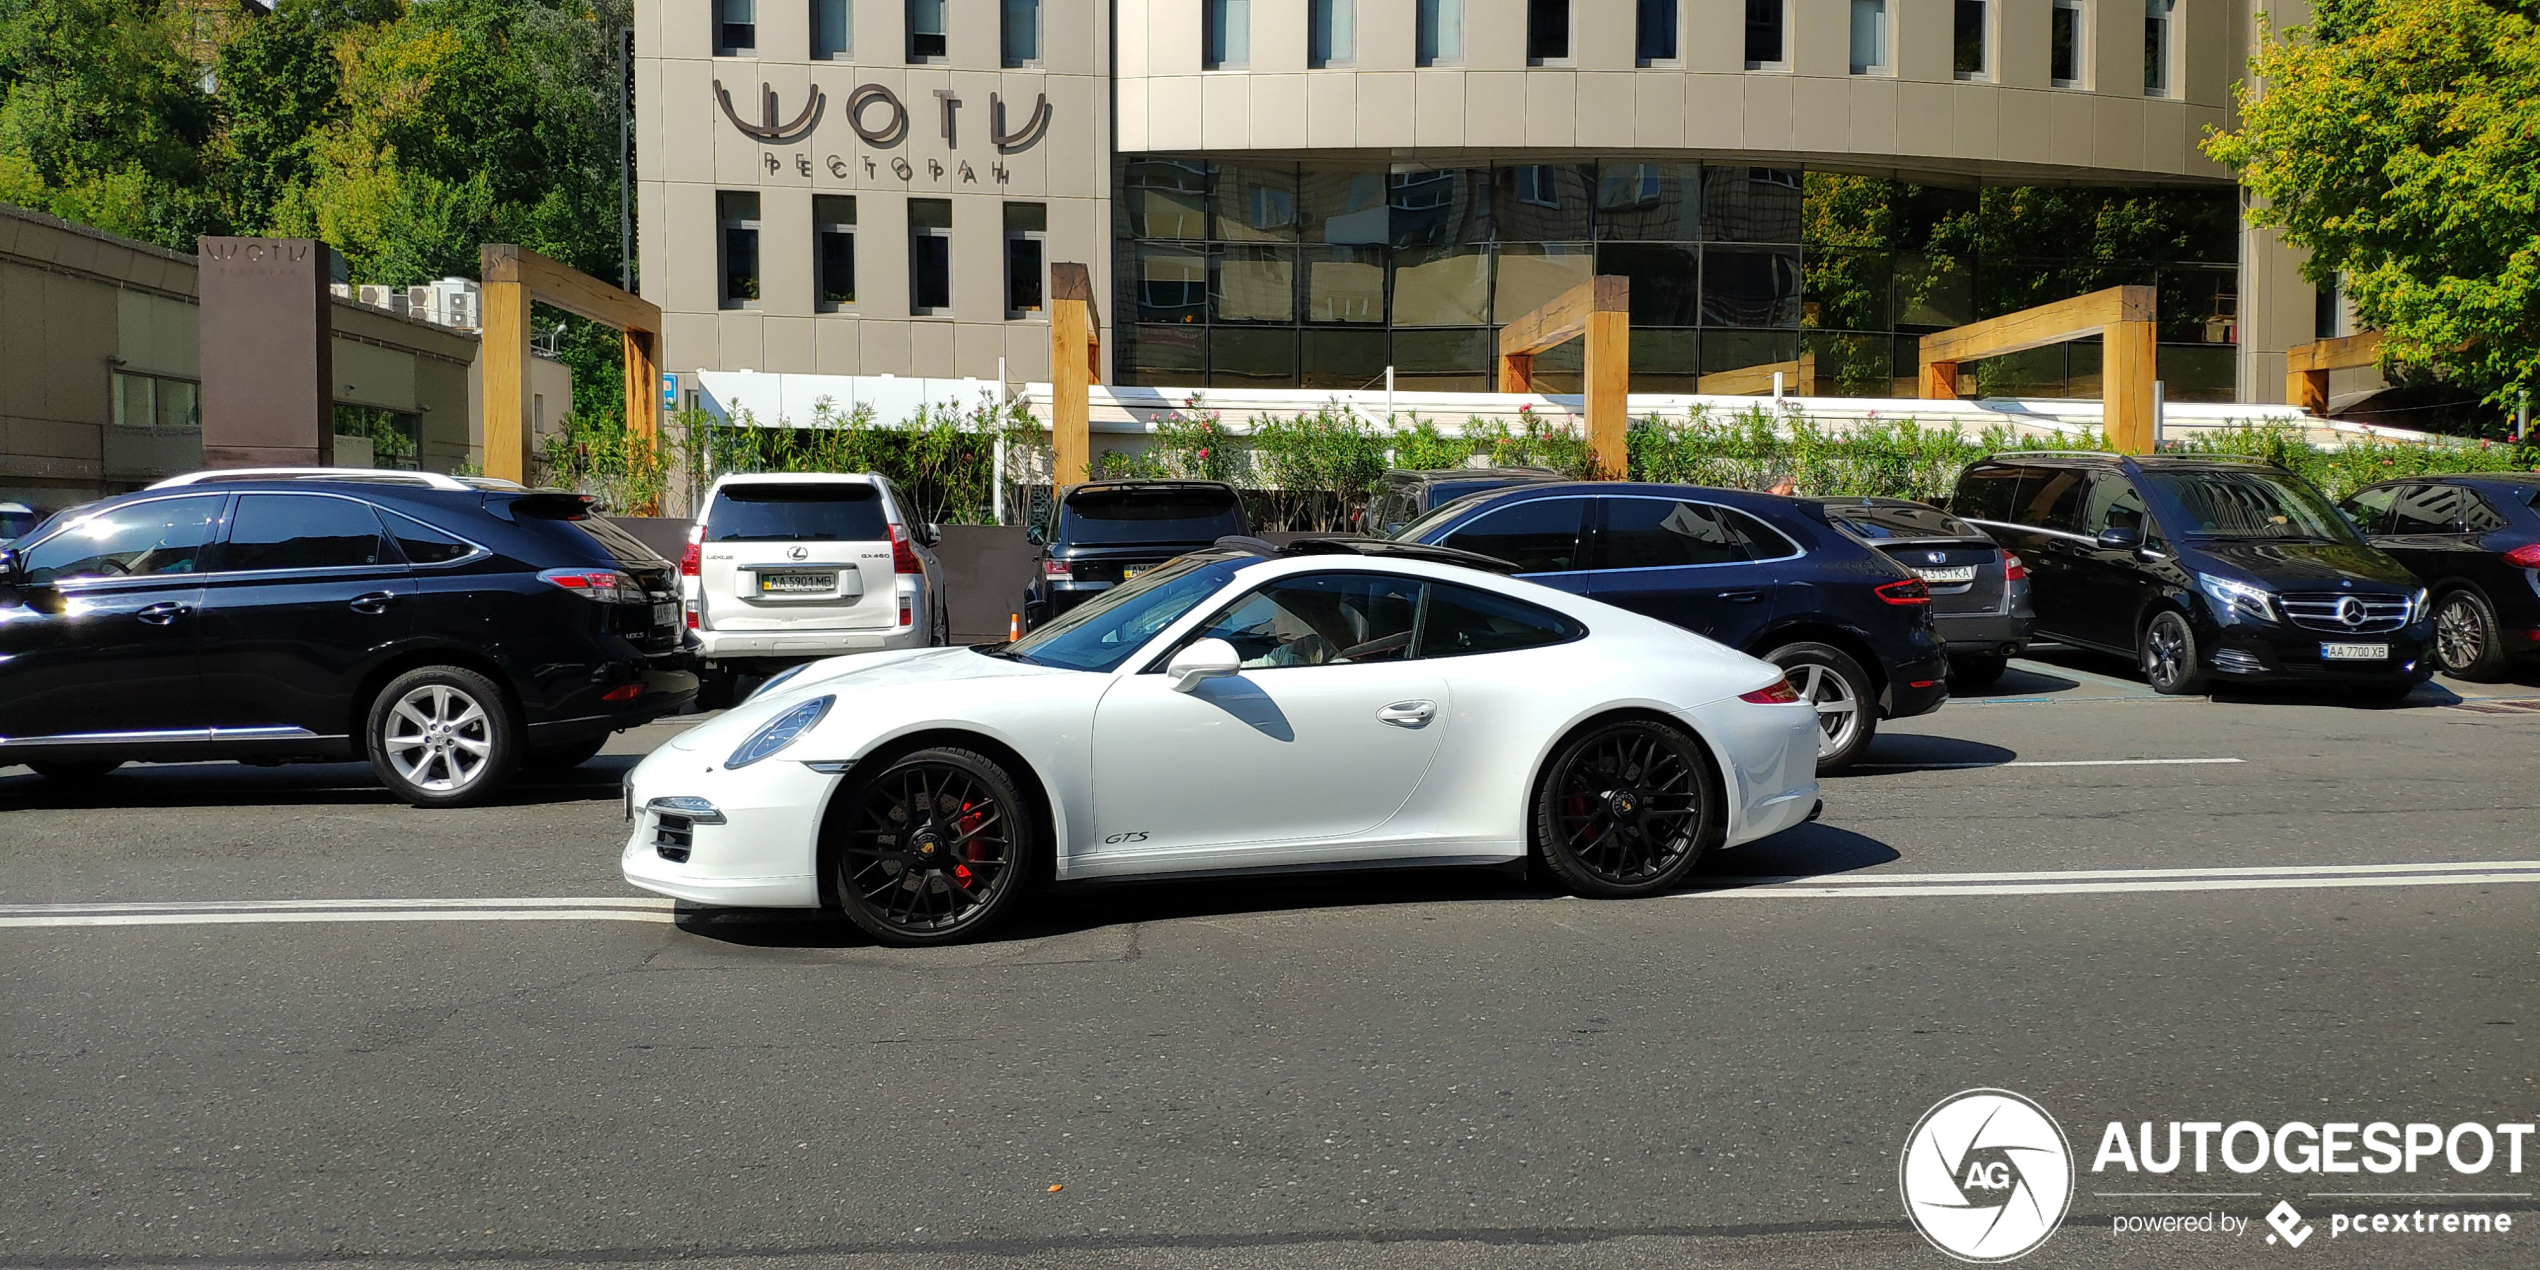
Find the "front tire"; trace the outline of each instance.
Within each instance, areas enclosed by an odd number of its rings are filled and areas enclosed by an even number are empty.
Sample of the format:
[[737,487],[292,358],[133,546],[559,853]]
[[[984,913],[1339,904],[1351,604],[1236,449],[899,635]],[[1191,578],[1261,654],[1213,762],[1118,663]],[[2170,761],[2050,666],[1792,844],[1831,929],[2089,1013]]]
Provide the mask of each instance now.
[[1985,688],[1997,683],[2006,671],[2008,658],[1998,654],[1982,654],[1951,658],[1949,678],[1954,688]]
[[98,780],[123,766],[122,760],[74,760],[70,761],[38,761],[27,763],[31,770],[49,781],[69,785],[84,784]]
[[1567,741],[1549,764],[1537,798],[1533,825],[1537,859],[1565,890],[1589,898],[1632,898],[1666,891],[1679,884],[1717,834],[1719,803],[1703,745],[1677,728],[1636,718],[1593,727]]
[[367,749],[375,772],[395,796],[416,807],[461,807],[484,802],[508,782],[520,764],[523,747],[507,700],[493,682],[474,671],[452,666],[433,666],[410,671],[392,680],[373,702],[366,724]]
[[1840,772],[1854,763],[1873,738],[1877,724],[1877,692],[1868,674],[1857,661],[1840,649],[1821,643],[1808,642],[1783,646],[1763,657],[1783,669],[1791,685],[1817,708],[1820,730],[1817,771],[1821,776]]
[[969,750],[947,747],[918,750],[897,759],[842,797],[828,866],[837,900],[848,918],[881,944],[910,947],[962,942],[993,926],[1012,907],[1028,881],[1038,845],[1035,818],[1014,777],[992,758]]
[[2434,602],[2434,658],[2444,673],[2470,682],[2494,682],[2505,678],[2510,662],[2503,649],[2498,620],[2491,606],[2482,596],[2470,590],[2453,590]]
[[597,736],[566,744],[529,750],[525,755],[522,765],[523,769],[532,772],[550,773],[568,771],[579,767],[598,755],[610,738],[610,734],[604,733]]
[[2163,611],[2155,616],[2146,628],[2140,653],[2140,666],[2154,692],[2164,695],[2194,695],[2205,691],[2206,677],[2196,636],[2185,616],[2175,611]]

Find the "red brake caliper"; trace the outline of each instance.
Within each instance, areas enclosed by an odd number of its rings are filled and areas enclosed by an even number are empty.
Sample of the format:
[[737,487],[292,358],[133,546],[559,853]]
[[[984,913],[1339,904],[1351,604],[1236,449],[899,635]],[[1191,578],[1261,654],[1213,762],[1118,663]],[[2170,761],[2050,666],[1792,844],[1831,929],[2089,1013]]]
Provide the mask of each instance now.
[[[973,810],[973,804],[965,802],[960,816],[956,818],[954,825],[956,832],[966,837],[976,830],[984,818],[984,813]],[[957,863],[952,871],[954,877],[966,884],[974,879],[974,875],[965,864]],[[965,846],[964,853],[968,860],[977,861],[983,849],[977,839],[973,838]]]

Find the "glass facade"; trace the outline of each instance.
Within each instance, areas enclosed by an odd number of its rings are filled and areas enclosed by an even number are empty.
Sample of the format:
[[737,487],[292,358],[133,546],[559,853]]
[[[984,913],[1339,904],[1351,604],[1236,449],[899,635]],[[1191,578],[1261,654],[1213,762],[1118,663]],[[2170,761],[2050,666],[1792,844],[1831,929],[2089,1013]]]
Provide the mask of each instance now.
[[[1498,327],[1598,273],[1630,277],[1634,391],[1694,392],[1701,375],[1809,358],[1820,395],[1914,396],[1919,335],[2110,286],[2140,282],[2159,290],[2160,370],[2172,401],[2231,400],[2237,332],[2236,197],[2232,189],[1945,187],[1772,167],[1628,160],[1436,168],[1338,162],[1225,164],[1197,158],[1129,158],[1121,164],[1115,209],[1117,377],[1122,384],[1356,389],[1380,381],[1389,364],[1403,389],[1489,391]],[[1961,380],[1978,395],[2097,396],[2099,348],[2087,341],[1972,364]],[[1576,343],[1536,359],[1535,376],[1553,392],[1577,391]]]

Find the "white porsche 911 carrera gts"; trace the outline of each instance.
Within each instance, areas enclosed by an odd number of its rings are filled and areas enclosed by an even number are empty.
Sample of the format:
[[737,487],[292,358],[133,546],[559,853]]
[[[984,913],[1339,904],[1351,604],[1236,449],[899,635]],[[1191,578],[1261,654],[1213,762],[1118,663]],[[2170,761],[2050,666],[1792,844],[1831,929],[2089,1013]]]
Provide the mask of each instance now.
[[1638,897],[1674,887],[1707,849],[1764,838],[1810,819],[1817,805],[1815,712],[1770,665],[1651,618],[1482,569],[1504,564],[1453,550],[1369,540],[1308,541],[1283,549],[1245,539],[1151,569],[1010,644],[862,654],[817,662],[779,675],[744,704],[675,738],[629,773],[623,875],[636,887],[708,905],[839,910],[881,942],[911,946],[962,939],[989,927],[1037,882],[1360,866],[1492,864],[1534,857],[1560,884],[1585,897]]

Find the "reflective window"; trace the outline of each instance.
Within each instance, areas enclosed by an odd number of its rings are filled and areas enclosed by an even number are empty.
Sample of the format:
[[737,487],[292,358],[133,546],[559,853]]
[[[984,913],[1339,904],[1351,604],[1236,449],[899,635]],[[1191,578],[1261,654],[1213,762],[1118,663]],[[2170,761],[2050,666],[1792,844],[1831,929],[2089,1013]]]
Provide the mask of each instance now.
[[792,483],[745,482],[728,485],[714,496],[708,512],[705,542],[785,541],[879,541],[889,538],[887,518],[878,488],[871,484],[818,482]]
[[1988,464],[1970,468],[1960,476],[1949,504],[1949,510],[1958,516],[1997,523],[2013,523],[2015,515],[2016,498],[2022,476],[2032,470],[2009,466]]
[[226,496],[200,495],[127,504],[77,521],[24,552],[23,569],[28,582],[40,584],[82,577],[109,578],[197,572],[198,558]]
[[[442,563],[468,556],[474,549],[468,543],[437,528],[392,510],[380,509],[380,514],[403,556],[409,563],[420,564]],[[603,544],[612,548],[612,554],[623,561],[629,558],[604,537]],[[586,531],[604,521],[585,524]],[[616,533],[624,536],[624,531],[608,525]],[[644,557],[654,554],[645,548]]]
[[1567,617],[1524,602],[1474,588],[1439,582],[1430,586],[1415,655],[1423,659],[1516,650],[1562,643],[1585,635],[1585,629]]
[[1444,538],[1441,544],[1511,562],[1522,573],[1563,572],[1581,568],[1580,533],[1588,499],[1572,497],[1531,500],[1490,511]]
[[2113,528],[2130,530],[2149,536],[2145,505],[2140,493],[2128,480],[2111,474],[2100,474],[2092,480],[2082,513],[2080,533],[2093,536]]
[[348,499],[314,495],[248,494],[240,496],[221,560],[222,571],[359,567],[380,564],[385,554],[383,526],[369,505]]
[[1295,319],[1296,249],[1287,247],[1227,246],[1215,250],[1210,261],[1210,303],[1212,321],[1241,323],[1264,322],[1287,324]]
[[1603,499],[1605,522],[1599,533],[1601,550],[1596,567],[1604,569],[1664,568],[1742,562],[1748,558],[1747,549],[1716,508],[1707,504],[1655,498],[1612,497]]
[[2470,534],[2486,534],[2505,527],[2507,520],[2487,502],[2484,496],[2474,491],[2463,489],[2467,497],[2462,510],[2461,531]]
[[1560,61],[1570,57],[1570,15],[1571,0],[1527,0],[1526,55],[1531,62]]
[[1407,660],[1424,583],[1416,578],[1379,574],[1335,573],[1292,577],[1268,584],[1242,599],[1191,639],[1222,639],[1235,647],[1244,667],[1263,669]]
[[915,63],[939,61],[948,56],[947,0],[908,0],[907,12],[908,48],[908,62]]
[[811,56],[817,60],[845,59],[852,56],[852,0],[812,0],[811,17]]
[[1020,67],[1038,64],[1041,59],[1041,0],[1002,0],[1001,46],[1002,64],[1008,67]]
[[2080,496],[2088,483],[2089,473],[2077,469],[2047,468],[2038,470],[2038,480],[2023,482],[2011,519],[2020,525],[2078,533]]
[[2384,526],[2392,504],[2401,491],[2398,487],[2383,487],[2360,491],[2340,505],[2343,512],[2365,533],[2376,534],[2384,532]]
[[2400,487],[2391,503],[2389,524],[2383,532],[2398,535],[2446,535],[2460,532],[2465,509],[2476,498],[2470,491],[2458,486],[2427,484]]
[[1463,56],[1464,0],[1416,0],[1415,58],[1418,65],[1424,66],[1461,64]]
[[1238,569],[1257,561],[1253,558],[1185,556],[1103,591],[999,650],[1032,664],[1105,672],[1116,669],[1154,637],[1224,587]]
[[2350,523],[2310,485],[2287,473],[2263,469],[2147,472],[2145,479],[2178,503],[2187,520],[2177,529],[2190,539],[2333,542],[2356,542]]

